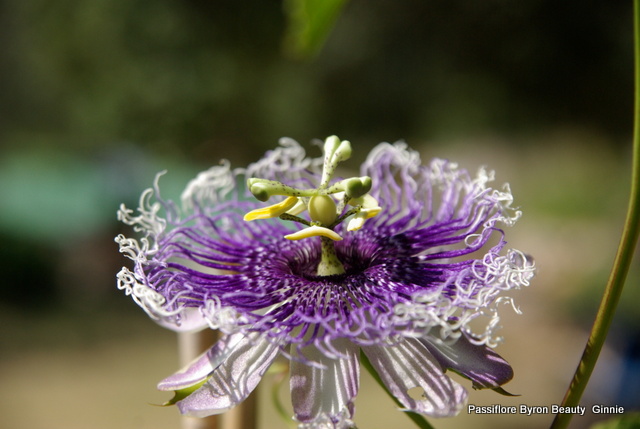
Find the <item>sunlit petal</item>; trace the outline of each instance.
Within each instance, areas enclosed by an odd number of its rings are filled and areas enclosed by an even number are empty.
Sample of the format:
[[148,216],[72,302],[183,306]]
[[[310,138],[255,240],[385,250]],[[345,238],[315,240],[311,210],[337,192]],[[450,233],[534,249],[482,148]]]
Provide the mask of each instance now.
[[511,380],[513,376],[513,370],[507,361],[486,345],[474,345],[463,334],[456,342],[446,341],[432,337],[425,337],[422,342],[442,366],[464,376],[472,381],[474,388],[497,388]]
[[[358,347],[346,339],[335,340],[333,345],[337,351],[346,356],[345,358],[332,358],[328,357],[314,346],[309,346],[303,349],[304,358],[323,366],[313,365],[295,360],[291,361],[290,374],[290,380],[292,399],[296,419],[301,422],[308,422],[315,421],[325,416],[334,422],[341,421],[346,410],[349,417],[353,415],[354,409],[354,401],[359,389],[359,374]],[[294,357],[299,357],[294,346],[292,353]]]
[[278,354],[279,347],[262,338],[251,336],[243,339],[238,343],[222,364],[215,369],[205,384],[185,399],[176,403],[182,414],[197,417],[203,417],[227,411],[242,402],[255,388],[271,364]]
[[438,417],[453,416],[459,412],[466,401],[467,393],[461,386],[444,374],[443,369],[427,349],[417,339],[407,338],[392,346],[367,346],[362,348],[371,363],[389,390],[408,410]]
[[234,350],[234,348],[244,338],[244,334],[233,334],[222,338],[212,347],[179,371],[161,381],[158,385],[159,390],[169,391],[182,389],[193,385],[203,380],[211,374],[221,363],[225,361]]

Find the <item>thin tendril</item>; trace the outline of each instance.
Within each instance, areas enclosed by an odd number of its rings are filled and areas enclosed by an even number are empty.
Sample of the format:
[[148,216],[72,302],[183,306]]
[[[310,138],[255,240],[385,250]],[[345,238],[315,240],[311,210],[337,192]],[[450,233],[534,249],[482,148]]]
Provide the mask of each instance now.
[[[605,340],[617,306],[632,259],[640,230],[640,0],[634,0],[634,50],[635,66],[634,77],[635,85],[633,151],[632,160],[631,190],[627,215],[616,257],[588,340],[580,362],[562,403],[563,408],[577,406],[592,373]],[[557,414],[551,426],[552,429],[567,428],[573,414],[566,414]]]

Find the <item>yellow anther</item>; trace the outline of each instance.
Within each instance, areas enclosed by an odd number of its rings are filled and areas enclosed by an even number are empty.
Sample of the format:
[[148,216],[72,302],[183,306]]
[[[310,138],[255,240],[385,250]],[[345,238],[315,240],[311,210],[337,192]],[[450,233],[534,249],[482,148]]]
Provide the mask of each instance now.
[[379,206],[378,202],[375,198],[368,194],[366,194],[357,198],[353,198],[349,200],[348,204],[353,206],[357,206],[359,205],[366,209],[367,208],[374,208]]
[[301,230],[291,234],[285,236],[284,238],[291,240],[298,240],[311,237],[320,236],[326,237],[332,239],[330,240],[339,241],[343,239],[343,238],[333,230],[323,227],[314,225]]
[[360,212],[365,215],[365,219],[368,219],[373,217],[377,215],[382,211],[381,207],[373,207],[365,209],[364,209]]
[[270,206],[253,210],[246,214],[245,213],[244,220],[246,221],[250,221],[258,219],[266,219],[270,218],[277,217],[291,209],[297,204],[299,198],[290,196],[281,202]]
[[307,206],[303,200],[298,200],[296,204],[290,209],[285,213],[295,216],[307,210]]
[[366,220],[373,217],[377,215],[381,212],[381,207],[372,207],[370,208],[363,209],[354,216],[349,222],[347,226],[347,231],[355,231],[360,229],[364,224]]

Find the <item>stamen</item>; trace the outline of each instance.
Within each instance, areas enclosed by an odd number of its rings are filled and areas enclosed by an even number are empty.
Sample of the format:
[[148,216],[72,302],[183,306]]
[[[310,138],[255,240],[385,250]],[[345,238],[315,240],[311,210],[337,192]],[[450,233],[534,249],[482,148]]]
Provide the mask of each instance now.
[[[344,267],[337,257],[333,242],[344,239],[332,229],[348,218],[353,217],[347,226],[347,231],[354,231],[362,228],[366,220],[380,213],[381,209],[375,199],[367,194],[372,188],[372,179],[367,176],[346,178],[330,186],[330,182],[339,163],[349,158],[352,153],[350,141],[342,141],[335,136],[330,136],[324,142],[324,163],[320,185],[315,189],[298,189],[277,181],[258,178],[247,179],[247,188],[259,201],[266,201],[275,194],[289,197],[280,203],[251,211],[244,216],[245,221],[278,217],[282,220],[298,222],[308,227],[285,236],[289,240],[298,240],[313,237],[320,237],[322,245],[317,274],[321,276],[341,274],[345,272]],[[309,210],[309,221],[296,215]],[[347,204],[354,207],[345,212]]]
[[281,202],[270,206],[253,210],[245,215],[243,219],[246,221],[250,221],[258,219],[266,219],[270,218],[277,217],[287,212],[295,206],[299,202],[298,198],[294,197],[289,197]]
[[379,207],[378,202],[375,198],[367,194],[361,197],[352,199],[349,202],[350,205],[360,205],[361,208],[349,222],[347,228],[348,231],[354,231],[360,229],[364,225],[364,221],[379,214],[383,210]]
[[287,235],[283,237],[290,240],[298,240],[311,237],[319,236],[328,238],[335,241],[341,241],[343,238],[338,234],[334,231],[325,227],[314,225],[309,227],[291,234]]
[[360,229],[364,224],[365,220],[371,218],[375,216],[381,212],[381,207],[374,207],[376,208],[362,209],[349,221],[347,228],[348,231],[354,231]]
[[289,210],[285,213],[295,216],[307,210],[307,206],[304,200],[298,200],[296,204]]
[[348,203],[353,206],[360,205],[364,208],[370,208],[379,207],[378,201],[375,198],[368,194],[367,194],[357,198],[352,198]]

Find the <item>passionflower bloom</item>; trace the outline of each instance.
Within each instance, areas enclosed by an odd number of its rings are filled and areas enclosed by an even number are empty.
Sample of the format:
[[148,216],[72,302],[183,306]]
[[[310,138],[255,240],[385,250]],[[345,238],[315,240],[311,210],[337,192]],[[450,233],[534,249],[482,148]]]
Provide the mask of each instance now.
[[351,144],[332,135],[324,142],[324,157],[309,158],[295,140],[281,139],[279,147],[244,169],[232,170],[226,162],[200,174],[184,190],[181,207],[161,197],[158,181],[142,194],[137,212],[121,206],[118,218],[142,235],[137,239],[117,236],[120,251],[136,263],[132,271],[124,267],[118,275],[118,287],[131,296],[158,323],[176,330],[219,329],[223,334],[219,342],[184,369],[160,382],[159,389],[178,392],[176,403],[181,413],[200,417],[223,412],[244,401],[279,354],[290,359],[290,385],[295,418],[302,428],[347,428],[353,426],[354,403],[359,387],[360,359],[366,357],[388,390],[407,410],[435,417],[453,416],[462,409],[468,393],[445,374],[448,369],[470,379],[474,388],[497,389],[512,378],[512,367],[491,348],[497,344],[498,306],[513,301],[504,293],[528,284],[535,270],[532,260],[517,250],[506,250],[502,226],[512,226],[522,213],[511,206],[513,198],[507,185],[501,190],[489,188],[493,173],[481,168],[475,178],[455,164],[438,158],[423,166],[418,154],[403,143],[377,145],[363,164],[360,177],[335,178],[337,164],[351,156]]

